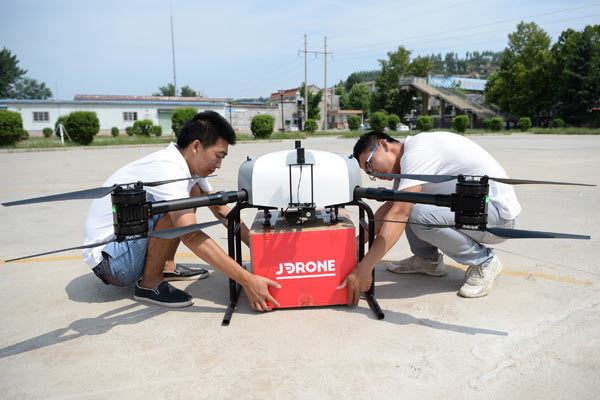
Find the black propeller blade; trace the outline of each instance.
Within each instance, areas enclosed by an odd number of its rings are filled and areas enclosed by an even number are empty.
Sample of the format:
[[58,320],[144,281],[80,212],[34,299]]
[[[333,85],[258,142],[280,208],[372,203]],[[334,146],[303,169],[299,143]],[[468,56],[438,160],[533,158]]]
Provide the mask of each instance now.
[[[377,177],[400,178],[424,181],[434,183],[439,183],[448,181],[459,178],[458,176],[452,175],[429,175],[407,174],[379,174],[375,173],[370,175]],[[595,187],[596,185],[591,184],[575,183],[566,182],[546,181],[530,180],[518,179],[500,178],[488,177],[488,179],[502,183],[515,185],[524,184],[543,184],[562,185]]]
[[[71,200],[86,199],[94,199],[101,198],[109,194],[114,190],[115,186],[109,187],[101,187],[53,195],[39,197],[4,203],[1,204],[4,206],[11,206],[47,202]],[[144,186],[153,187],[184,180],[196,179],[200,177],[194,176],[193,177],[142,183]],[[129,184],[124,184],[116,186],[124,186]],[[208,177],[214,176],[213,174]]]
[[[592,238],[587,235],[572,234],[564,233],[549,232],[502,228],[494,227],[487,227],[485,230],[499,237],[510,239],[542,238],[551,239],[549,238],[560,239],[581,239],[588,240]],[[415,223],[406,221],[386,220],[376,220],[376,222],[385,222],[400,223],[418,225],[435,228],[455,228],[455,225],[439,225]]]
[[[149,232],[147,236],[164,239],[172,239],[196,231],[201,230],[205,228],[223,223],[223,221],[213,221],[211,222],[201,223],[187,226],[163,230]],[[116,241],[116,239],[112,239],[107,241],[74,247],[50,251],[22,257],[6,260],[4,262],[11,262],[26,259],[39,257],[45,255],[67,251],[80,249],[91,248],[105,245],[112,242]],[[128,239],[131,240],[138,240],[142,238]]]

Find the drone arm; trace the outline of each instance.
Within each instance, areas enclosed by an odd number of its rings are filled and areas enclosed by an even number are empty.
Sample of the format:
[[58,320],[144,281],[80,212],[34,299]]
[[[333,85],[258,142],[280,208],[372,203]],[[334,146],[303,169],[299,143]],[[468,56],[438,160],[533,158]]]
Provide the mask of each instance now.
[[355,199],[365,198],[380,201],[393,201],[406,202],[418,204],[430,204],[439,206],[450,207],[452,202],[452,195],[419,193],[417,192],[397,191],[381,188],[371,188],[355,187],[354,194]]
[[214,205],[222,205],[235,202],[247,200],[248,196],[246,190],[238,190],[240,191],[218,192],[202,196],[196,196],[188,198],[150,203],[150,209],[152,215],[174,211]]

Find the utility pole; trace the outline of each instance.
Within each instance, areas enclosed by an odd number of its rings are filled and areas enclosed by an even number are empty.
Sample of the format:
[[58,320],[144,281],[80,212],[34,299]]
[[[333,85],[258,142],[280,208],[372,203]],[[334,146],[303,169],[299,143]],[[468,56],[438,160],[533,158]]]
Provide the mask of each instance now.
[[315,51],[307,50],[307,34],[304,35],[305,41],[305,46],[304,50],[298,50],[298,53],[303,52],[305,57],[305,84],[304,107],[304,113],[305,115],[304,120],[308,119],[308,91],[307,86],[308,88],[307,81],[307,54],[309,53],[318,55],[320,54],[324,55],[325,59],[325,67],[324,71],[325,77],[325,102],[324,100],[325,106],[325,112],[324,116],[325,120],[325,129],[326,131],[327,119],[326,109],[327,97],[327,84],[326,77],[327,73],[326,68],[326,58],[328,54],[334,54],[327,51],[326,42],[326,36],[325,39],[325,47],[324,51],[320,52],[321,51]]
[[304,105],[304,121],[309,118],[308,117],[307,109],[308,107],[308,101],[307,80],[307,36],[308,35],[304,34],[304,44],[305,66],[305,84]]
[[327,58],[327,39],[325,35],[324,40],[324,125],[323,127],[324,131],[327,131],[328,118],[327,113]]
[[170,11],[171,29],[172,49],[173,69],[174,81],[175,97],[177,97],[176,73],[175,62],[174,41],[174,39],[173,20],[172,5],[172,0],[171,0],[170,5]]

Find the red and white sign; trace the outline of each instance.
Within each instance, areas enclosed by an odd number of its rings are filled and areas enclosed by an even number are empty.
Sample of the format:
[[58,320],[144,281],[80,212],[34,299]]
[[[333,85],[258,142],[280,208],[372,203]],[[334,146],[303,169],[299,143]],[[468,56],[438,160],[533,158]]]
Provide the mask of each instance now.
[[354,229],[334,229],[330,226],[323,230],[288,232],[264,232],[251,235],[252,263],[254,273],[268,278],[281,284],[281,289],[268,288],[281,307],[296,307],[347,304],[347,287],[340,290],[336,289],[356,265]]

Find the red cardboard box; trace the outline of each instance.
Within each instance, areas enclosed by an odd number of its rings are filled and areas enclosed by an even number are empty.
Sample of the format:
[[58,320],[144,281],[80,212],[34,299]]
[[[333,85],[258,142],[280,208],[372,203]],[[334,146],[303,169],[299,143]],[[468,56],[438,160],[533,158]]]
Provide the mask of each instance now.
[[340,290],[336,289],[356,266],[355,243],[355,231],[353,223],[348,219],[340,217],[340,222],[329,224],[329,216],[299,225],[291,225],[280,219],[278,212],[273,214],[271,228],[263,228],[263,213],[259,211],[250,232],[252,268],[254,274],[266,277],[281,284],[281,289],[269,288],[270,292],[282,308],[347,304],[347,287]]

